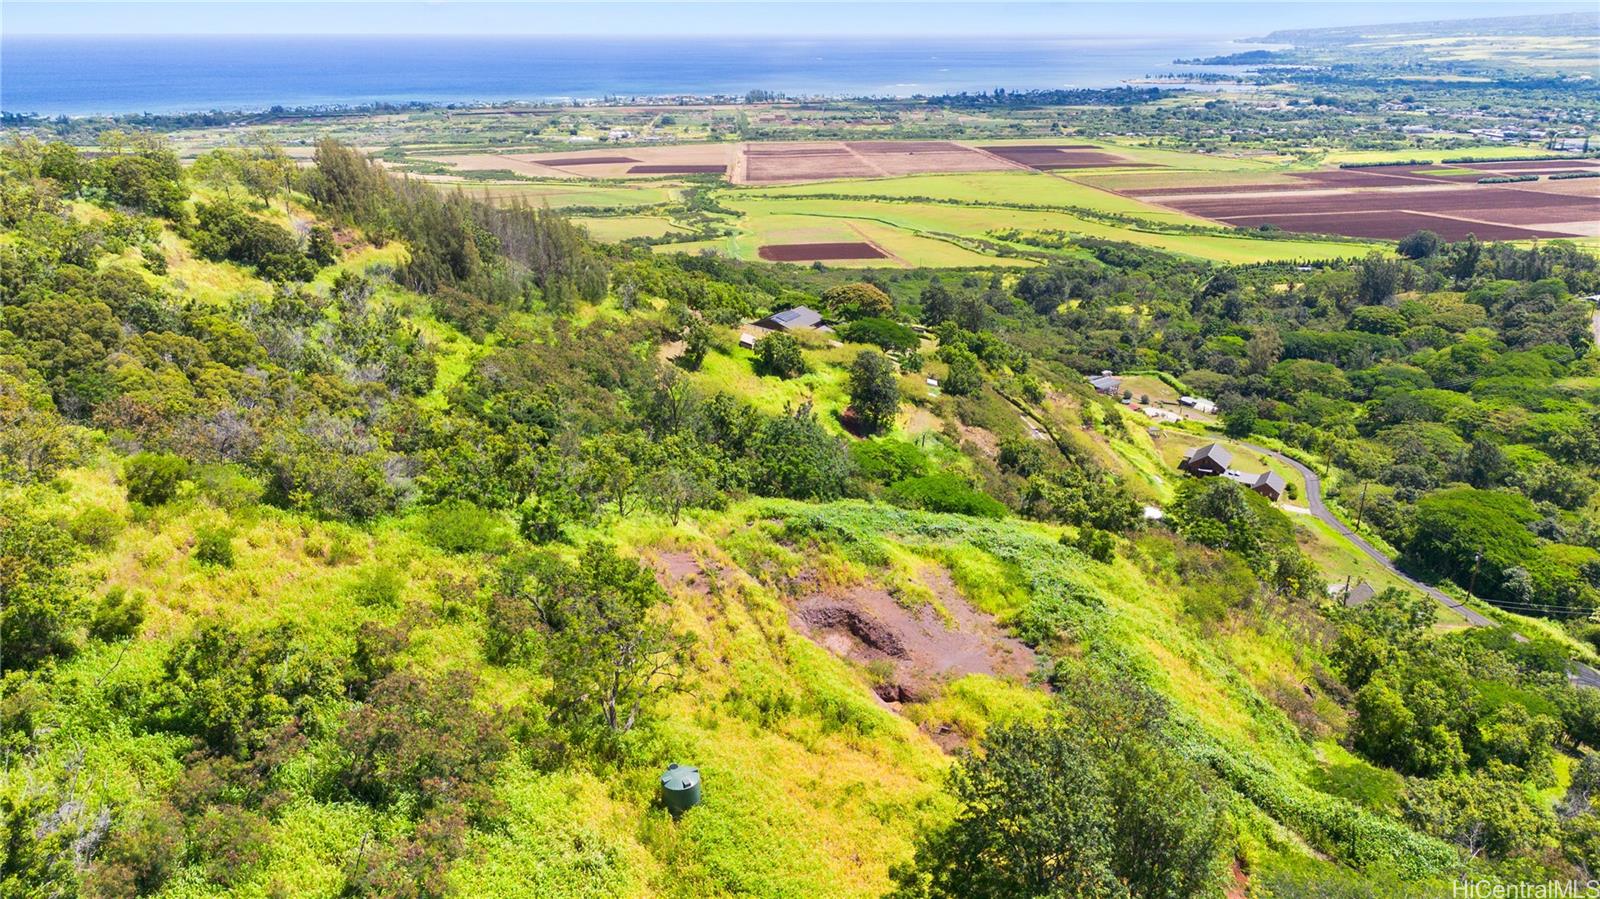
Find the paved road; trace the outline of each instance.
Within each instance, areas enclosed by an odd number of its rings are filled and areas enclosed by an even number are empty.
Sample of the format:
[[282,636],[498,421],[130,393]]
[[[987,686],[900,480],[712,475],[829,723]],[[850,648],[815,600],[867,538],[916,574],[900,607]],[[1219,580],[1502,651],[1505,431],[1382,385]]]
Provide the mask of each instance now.
[[[1390,558],[1354,532],[1328,510],[1323,501],[1320,477],[1307,466],[1279,452],[1249,443],[1240,443],[1244,448],[1275,459],[1295,469],[1304,479],[1306,486],[1306,501],[1311,513],[1333,528],[1369,557],[1400,579],[1462,617],[1472,626],[1494,626],[1495,622],[1482,614],[1462,604],[1436,588],[1416,580],[1398,569]],[[1572,682],[1600,689],[1600,672],[1580,662],[1574,662],[1568,677]],[[1594,318],[1598,341],[1600,339],[1600,312]],[[1514,634],[1518,640],[1527,640],[1522,634]]]

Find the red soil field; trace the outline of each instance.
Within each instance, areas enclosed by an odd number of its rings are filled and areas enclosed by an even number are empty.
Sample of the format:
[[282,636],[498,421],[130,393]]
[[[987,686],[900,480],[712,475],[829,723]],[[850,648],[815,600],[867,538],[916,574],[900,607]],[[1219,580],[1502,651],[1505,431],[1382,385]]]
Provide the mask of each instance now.
[[988,154],[952,143],[941,141],[860,141],[847,143],[846,147],[855,153],[869,165],[890,176],[898,175],[1011,170],[1014,165]]
[[846,143],[850,150],[865,154],[912,154],[936,152],[950,152],[969,153],[973,151],[959,145],[945,141],[854,141]]
[[750,182],[767,182],[880,176],[882,172],[867,163],[860,157],[841,147],[837,148],[814,148],[796,151],[751,150],[747,153],[745,179]]
[[887,258],[887,254],[871,244],[864,242],[838,242],[834,243],[812,243],[767,245],[759,248],[758,254],[763,260],[783,262],[806,262],[827,260]]
[[1302,179],[1321,187],[1393,187],[1420,180],[1406,175],[1401,169],[1394,172],[1382,172],[1375,170],[1350,169],[1307,173],[1298,173],[1293,176]]
[[1377,211],[1383,208],[1424,213],[1452,213],[1465,215],[1472,211],[1486,212],[1481,217],[1495,220],[1504,209],[1544,209],[1545,221],[1570,221],[1593,216],[1597,212],[1594,201],[1584,197],[1475,185],[1471,187],[1389,192],[1381,191],[1348,192],[1310,196],[1239,198],[1198,198],[1175,201],[1171,205],[1190,213],[1210,218],[1223,218],[1239,215],[1302,214]]
[[628,170],[628,174],[723,174],[726,170],[726,166],[719,164],[645,164],[632,166]]
[[554,167],[635,163],[640,160],[626,156],[586,156],[549,159],[537,159],[538,164]]
[[1471,233],[1484,240],[1504,240],[1553,237],[1555,233],[1499,224],[1486,224],[1417,213],[1394,211],[1350,211],[1345,213],[1292,216],[1239,215],[1220,220],[1240,227],[1251,228],[1270,223],[1285,231],[1300,233],[1336,234],[1352,237],[1397,240],[1419,230],[1432,230],[1446,240],[1461,240]]
[[1007,160],[1041,171],[1074,168],[1124,167],[1149,167],[1148,164],[1135,163],[1110,153],[1082,145],[1019,145],[1015,146],[984,146],[979,149]]
[[1590,170],[1600,166],[1600,160],[1586,159],[1558,160],[1528,160],[1520,161],[1463,163],[1458,166],[1491,172],[1515,172],[1535,174],[1544,172]]

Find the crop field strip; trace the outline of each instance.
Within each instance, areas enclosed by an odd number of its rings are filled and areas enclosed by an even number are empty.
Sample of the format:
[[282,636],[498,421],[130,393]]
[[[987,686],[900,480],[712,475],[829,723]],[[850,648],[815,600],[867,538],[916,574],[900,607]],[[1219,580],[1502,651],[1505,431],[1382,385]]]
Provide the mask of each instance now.
[[[1251,229],[1267,225],[1298,233],[1331,233],[1360,238],[1398,239],[1418,229],[1432,230],[1449,240],[1461,240],[1471,233],[1482,239],[1509,240],[1589,235],[1600,229],[1600,204],[1585,187],[1547,186],[1535,191],[1522,186],[1465,184],[1459,175],[1432,175],[1433,165],[1413,167],[1397,166],[1394,171],[1355,169],[1295,174],[1300,184],[1271,184],[1181,188],[1123,189],[1123,193],[1203,218]],[[1510,163],[1483,163],[1483,178]],[[1574,162],[1556,161],[1565,169],[1574,169]]]
[[782,244],[760,246],[758,253],[763,260],[783,262],[804,262],[849,259],[889,259],[889,255],[869,242],[820,242],[816,243]]

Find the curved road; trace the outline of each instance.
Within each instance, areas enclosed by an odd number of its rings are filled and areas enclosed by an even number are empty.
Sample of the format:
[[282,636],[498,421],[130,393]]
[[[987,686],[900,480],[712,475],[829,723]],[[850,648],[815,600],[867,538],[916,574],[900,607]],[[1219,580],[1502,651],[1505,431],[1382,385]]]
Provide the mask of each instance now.
[[[1328,510],[1323,502],[1320,477],[1307,466],[1277,451],[1241,441],[1239,445],[1249,450],[1277,460],[1295,469],[1304,479],[1306,486],[1306,501],[1312,515],[1332,527],[1366,555],[1403,581],[1459,615],[1473,626],[1495,626],[1493,620],[1455,600],[1436,588],[1418,581],[1398,569],[1390,558],[1354,532]],[[1569,677],[1573,683],[1600,689],[1600,672],[1580,662],[1573,662]],[[1600,312],[1595,317],[1596,337],[1600,341]],[[1518,640],[1527,640],[1522,634],[1514,634]]]

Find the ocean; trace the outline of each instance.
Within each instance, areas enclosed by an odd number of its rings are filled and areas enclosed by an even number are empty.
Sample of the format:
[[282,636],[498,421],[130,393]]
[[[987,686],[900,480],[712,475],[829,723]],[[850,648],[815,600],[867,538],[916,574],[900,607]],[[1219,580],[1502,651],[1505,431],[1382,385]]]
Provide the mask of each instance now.
[[357,105],[378,102],[466,103],[679,95],[739,95],[757,89],[804,96],[906,96],[966,91],[1112,87],[1132,79],[1181,71],[1173,59],[1237,52],[1251,47],[1212,37],[1201,39],[1072,38],[847,40],[538,38],[534,37],[240,37],[206,36],[74,37],[0,35],[0,112],[69,116]]

